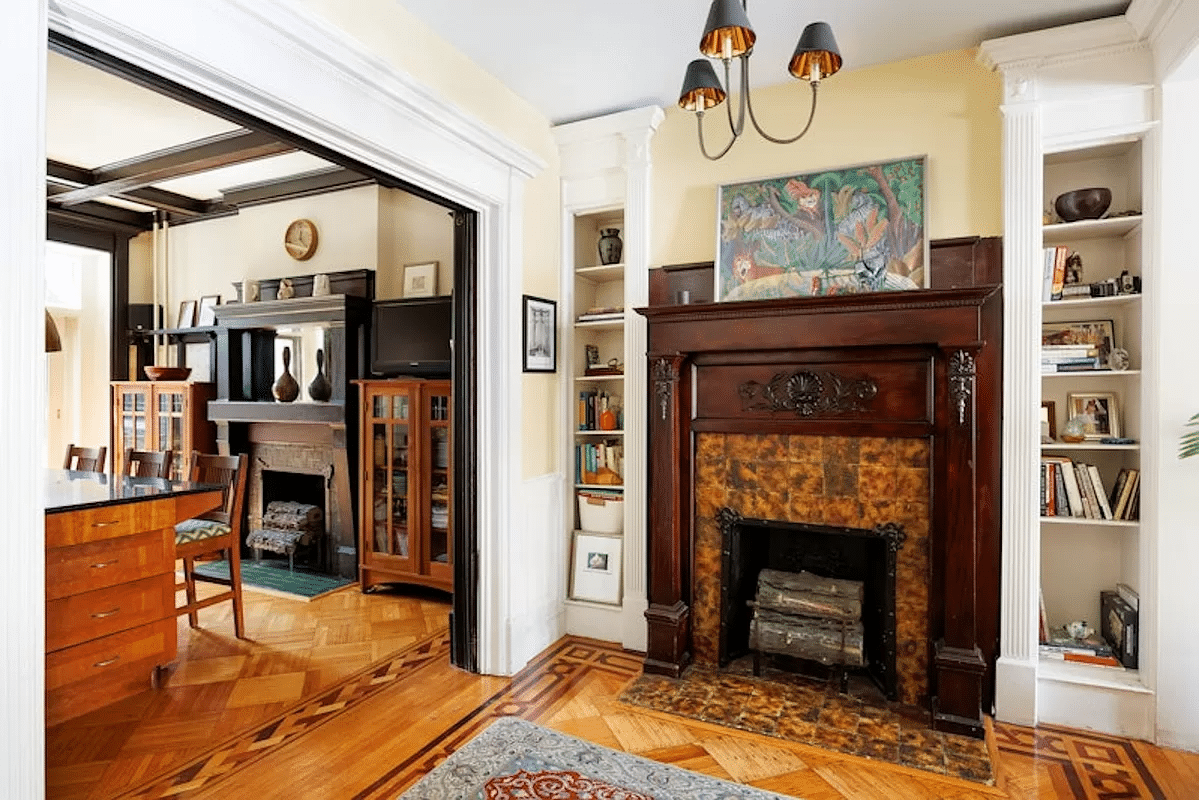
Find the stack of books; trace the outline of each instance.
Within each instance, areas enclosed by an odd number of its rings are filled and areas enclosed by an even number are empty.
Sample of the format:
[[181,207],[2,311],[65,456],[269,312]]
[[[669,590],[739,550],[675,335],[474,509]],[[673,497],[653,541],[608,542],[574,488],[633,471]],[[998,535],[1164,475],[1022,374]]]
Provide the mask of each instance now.
[[1106,493],[1098,468],[1094,465],[1073,461],[1067,457],[1046,455],[1041,458],[1041,516],[1046,517],[1071,517],[1104,520],[1135,520],[1139,518],[1139,469],[1122,467],[1110,494]]
[[1042,302],[1048,302],[1062,299],[1066,268],[1066,260],[1068,256],[1068,248],[1061,246],[1044,248],[1043,255],[1043,285]]
[[1111,646],[1100,634],[1093,632],[1085,638],[1075,638],[1069,635],[1064,628],[1054,628],[1049,631],[1047,639],[1039,644],[1039,651],[1042,657],[1105,666],[1122,667],[1121,663],[1115,655]]
[[1098,349],[1094,345],[1080,344],[1069,345],[1042,345],[1041,352],[1041,374],[1061,372],[1091,371],[1106,369],[1107,365],[1101,360]]
[[592,389],[579,391],[578,410],[578,431],[592,431],[601,430],[601,418],[606,411],[613,411],[616,426],[606,429],[620,429],[621,411],[612,401],[607,392]]
[[620,307],[596,307],[589,308],[577,317],[577,323],[615,320],[621,320],[624,316],[624,309]]
[[616,440],[608,440],[600,442],[584,442],[576,445],[575,479],[577,484],[619,485],[623,483],[624,456],[622,443]]

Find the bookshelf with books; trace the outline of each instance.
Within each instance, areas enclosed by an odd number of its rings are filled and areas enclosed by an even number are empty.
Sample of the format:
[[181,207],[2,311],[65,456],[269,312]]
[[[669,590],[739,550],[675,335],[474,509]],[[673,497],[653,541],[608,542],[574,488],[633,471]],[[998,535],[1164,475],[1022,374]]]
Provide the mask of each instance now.
[[1049,213],[1042,229],[1041,332],[1041,397],[1056,436],[1041,436],[1040,582],[1049,636],[1040,636],[1038,680],[1044,692],[1060,692],[1063,704],[1081,686],[1107,691],[1146,693],[1140,674],[1114,657],[1101,633],[1092,637],[1108,646],[1086,653],[1063,646],[1061,630],[1072,620],[1088,621],[1098,630],[1102,614],[1100,596],[1117,584],[1139,587],[1148,556],[1140,522],[1142,379],[1142,291],[1153,288],[1142,284],[1142,140],[1132,137],[1043,155],[1043,207],[1053,210],[1055,198],[1067,191],[1090,186],[1111,188],[1112,203],[1102,219],[1064,222]]

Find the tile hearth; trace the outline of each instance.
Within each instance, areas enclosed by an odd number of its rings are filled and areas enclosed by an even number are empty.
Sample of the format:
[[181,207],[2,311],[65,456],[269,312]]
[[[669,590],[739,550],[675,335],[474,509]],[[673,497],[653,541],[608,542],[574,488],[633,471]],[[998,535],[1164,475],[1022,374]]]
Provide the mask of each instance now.
[[763,666],[762,678],[751,676],[752,658],[736,660],[726,672],[702,664],[689,668],[680,679],[644,674],[633,681],[618,698],[627,704],[804,744],[994,785],[994,772],[986,741],[932,730],[928,726],[927,714],[918,708],[887,702],[866,678],[853,677],[848,695],[840,695],[833,684]]

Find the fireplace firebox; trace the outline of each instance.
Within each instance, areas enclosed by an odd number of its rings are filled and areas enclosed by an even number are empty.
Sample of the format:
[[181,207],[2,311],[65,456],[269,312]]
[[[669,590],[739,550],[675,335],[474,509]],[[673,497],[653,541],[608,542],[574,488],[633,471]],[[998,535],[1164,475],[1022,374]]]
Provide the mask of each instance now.
[[902,525],[892,522],[865,529],[747,518],[727,506],[716,513],[722,536],[722,561],[719,663],[721,667],[750,652],[749,637],[754,598],[760,572],[765,569],[794,573],[807,572],[820,577],[862,582],[864,590],[861,617],[864,633],[865,671],[888,700],[897,700],[896,643],[896,555],[906,539]]

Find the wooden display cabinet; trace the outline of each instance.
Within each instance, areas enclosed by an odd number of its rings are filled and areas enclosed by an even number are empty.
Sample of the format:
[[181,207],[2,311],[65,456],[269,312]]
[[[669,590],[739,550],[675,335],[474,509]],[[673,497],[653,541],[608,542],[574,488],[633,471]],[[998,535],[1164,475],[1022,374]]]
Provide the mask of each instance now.
[[402,583],[420,585],[453,592],[451,495],[452,491],[451,386],[449,380],[392,379],[355,381],[361,386],[360,423],[361,494],[359,535],[360,576],[363,592],[381,583]]
[[175,381],[139,381],[135,382],[113,382],[112,387],[112,462],[114,474],[123,474],[125,467],[123,461],[125,449],[173,451],[172,479],[184,479],[191,452],[216,453],[216,426],[207,417],[208,402],[215,398],[215,385],[211,383]]

